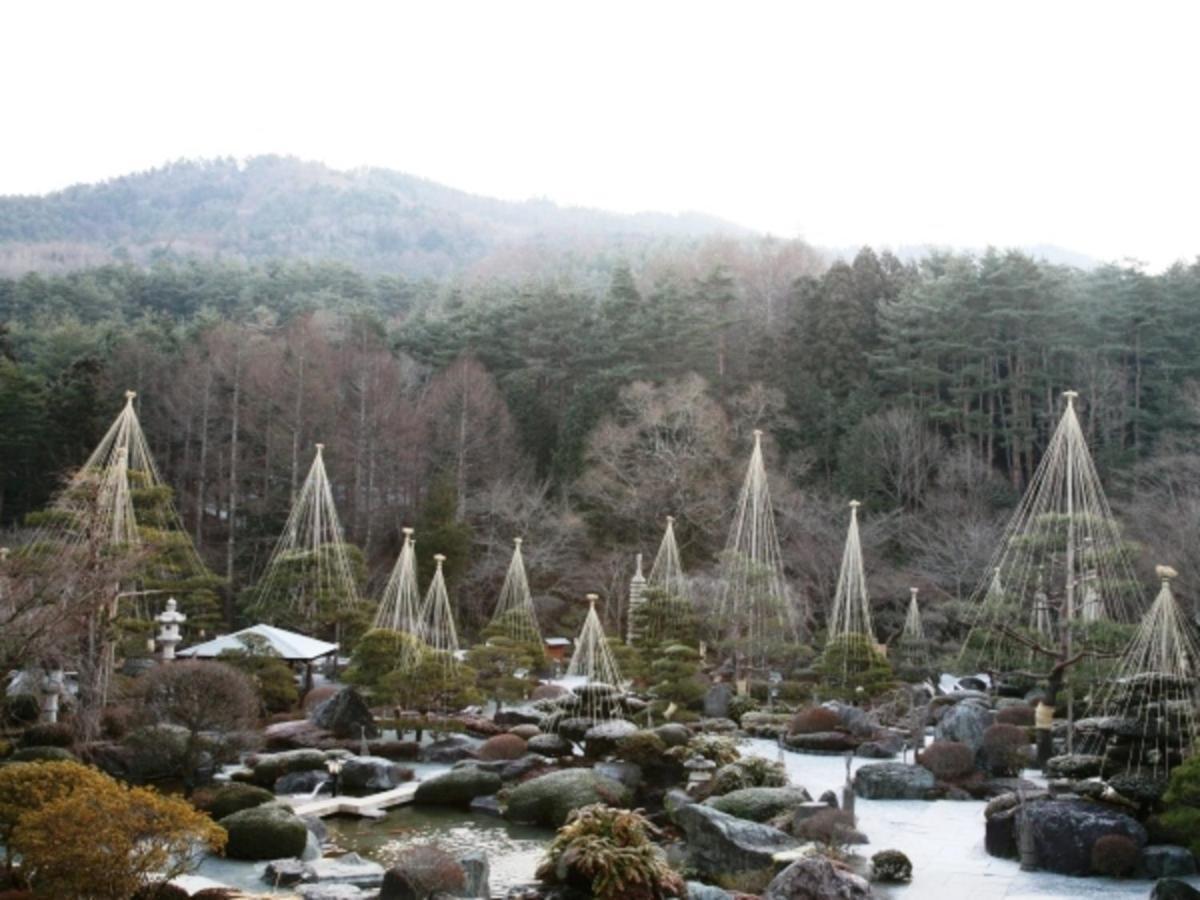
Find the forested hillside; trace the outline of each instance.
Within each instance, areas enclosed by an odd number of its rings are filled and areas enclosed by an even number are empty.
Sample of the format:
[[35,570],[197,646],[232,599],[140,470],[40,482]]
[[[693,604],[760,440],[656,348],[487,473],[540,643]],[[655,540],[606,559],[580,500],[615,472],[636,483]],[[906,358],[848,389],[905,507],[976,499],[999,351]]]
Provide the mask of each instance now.
[[318,163],[268,156],[246,160],[186,161],[93,185],[79,185],[42,197],[0,197],[0,273],[51,272],[116,262],[151,263],[194,259],[260,262],[277,259],[338,260],[367,272],[415,277],[440,276],[479,268],[489,275],[525,272],[532,254],[556,258],[566,268],[615,251],[637,257],[658,247],[713,234],[746,234],[736,225],[701,215],[619,215],[594,210],[563,208],[547,201],[509,202],[473,195],[385,168],[338,172]]
[[1200,584],[1200,264],[1156,275],[1110,266],[1086,272],[1041,263],[1018,253],[931,257],[913,265],[867,249],[828,268],[803,244],[728,239],[613,266],[599,290],[587,279],[421,281],[369,275],[345,266],[278,263],[255,267],[213,263],[108,267],[0,282],[0,519],[11,528],[46,501],[66,470],[79,464],[132,387],[166,479],[175,489],[184,521],[212,566],[242,586],[258,574],[317,441],[322,441],[348,537],[366,550],[376,588],[393,557],[402,525],[415,524],[421,556],[447,552],[451,584],[470,628],[493,603],[514,535],[523,535],[535,594],[551,622],[564,600],[600,589],[617,616],[635,551],[652,553],[666,515],[675,514],[686,564],[695,575],[710,571],[723,543],[755,427],[765,429],[785,563],[796,586],[821,611],[832,594],[850,497],[863,500],[864,548],[884,635],[899,622],[910,582],[929,596],[928,629],[945,628],[985,570],[1004,520],[1037,464],[1065,388],[1077,388],[1084,427],[1125,528],[1145,548],[1143,563],[1168,562],[1180,569],[1179,592],[1190,601]]

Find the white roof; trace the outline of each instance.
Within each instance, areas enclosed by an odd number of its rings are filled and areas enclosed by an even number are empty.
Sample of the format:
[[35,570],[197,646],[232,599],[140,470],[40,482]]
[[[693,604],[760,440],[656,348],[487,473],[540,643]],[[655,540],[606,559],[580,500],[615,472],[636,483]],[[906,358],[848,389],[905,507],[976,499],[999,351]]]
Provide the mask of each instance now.
[[549,646],[563,646],[571,644],[570,639],[562,637],[551,637],[545,639],[544,643]]
[[285,660],[308,661],[326,656],[337,651],[339,644],[322,641],[297,633],[263,624],[259,624],[228,635],[221,636],[202,644],[178,651],[177,656],[208,658],[218,657],[225,650],[245,650],[248,644],[242,640],[242,636],[257,635],[265,639],[268,645]]

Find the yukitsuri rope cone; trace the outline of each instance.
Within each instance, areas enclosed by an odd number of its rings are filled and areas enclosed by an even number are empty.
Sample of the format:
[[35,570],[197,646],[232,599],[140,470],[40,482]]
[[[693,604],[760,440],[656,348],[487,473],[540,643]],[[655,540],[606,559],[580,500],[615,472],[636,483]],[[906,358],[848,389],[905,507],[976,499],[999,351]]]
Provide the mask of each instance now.
[[518,537],[514,539],[514,551],[500,593],[496,609],[489,626],[514,641],[541,645],[542,637],[533,603],[522,553],[522,538]]

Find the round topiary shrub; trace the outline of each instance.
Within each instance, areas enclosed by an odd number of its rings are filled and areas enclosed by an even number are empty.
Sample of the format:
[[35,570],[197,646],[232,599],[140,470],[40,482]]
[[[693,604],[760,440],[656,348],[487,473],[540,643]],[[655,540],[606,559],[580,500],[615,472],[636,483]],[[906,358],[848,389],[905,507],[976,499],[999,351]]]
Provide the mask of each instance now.
[[478,758],[485,761],[514,760],[519,758],[527,753],[527,741],[523,738],[513,734],[500,734],[488,739],[478,748],[477,753]]
[[1091,864],[1093,871],[1097,874],[1115,878],[1127,876],[1133,872],[1139,862],[1140,852],[1138,844],[1128,836],[1120,834],[1110,834],[1099,837],[1092,846],[1091,855]]
[[963,743],[952,741],[935,741],[918,754],[917,763],[932,772],[939,781],[954,781],[968,776],[975,771],[974,754],[970,747]]
[[222,786],[212,793],[211,798],[198,805],[214,819],[219,820],[243,810],[256,807],[274,800],[275,796],[271,791],[249,784],[233,782]]
[[819,706],[805,709],[798,712],[793,717],[789,725],[789,734],[809,734],[835,731],[841,729],[842,721],[840,715],[833,710]]
[[1035,711],[1032,706],[1008,706],[996,712],[995,723],[1025,727],[1033,727],[1035,723]]
[[984,730],[982,748],[986,767],[991,774],[999,776],[1015,776],[1031,762],[1030,740],[1026,729],[1014,725],[1004,724],[995,724]]
[[871,857],[871,874],[874,881],[885,883],[905,883],[911,881],[912,875],[912,863],[906,855],[899,850],[889,849],[878,852]]
[[228,834],[226,853],[230,858],[255,861],[297,857],[303,853],[307,840],[307,829],[303,821],[287,810],[277,806],[258,806],[237,812],[218,821]]

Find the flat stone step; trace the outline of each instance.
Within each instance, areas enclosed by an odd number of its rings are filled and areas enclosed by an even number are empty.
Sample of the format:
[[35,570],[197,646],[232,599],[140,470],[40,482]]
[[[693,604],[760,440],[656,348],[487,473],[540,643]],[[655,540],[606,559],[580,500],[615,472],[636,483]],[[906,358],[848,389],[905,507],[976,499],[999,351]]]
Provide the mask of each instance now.
[[410,803],[416,793],[417,781],[406,783],[391,790],[361,797],[340,796],[322,798],[300,804],[295,807],[295,814],[299,816],[311,816],[324,817],[334,815],[350,815],[374,819],[382,818],[386,814],[382,811],[387,808]]

